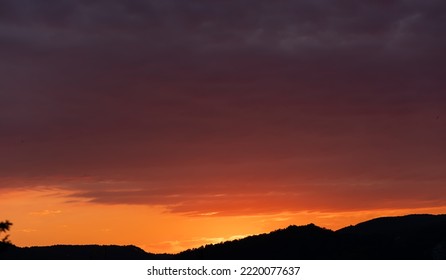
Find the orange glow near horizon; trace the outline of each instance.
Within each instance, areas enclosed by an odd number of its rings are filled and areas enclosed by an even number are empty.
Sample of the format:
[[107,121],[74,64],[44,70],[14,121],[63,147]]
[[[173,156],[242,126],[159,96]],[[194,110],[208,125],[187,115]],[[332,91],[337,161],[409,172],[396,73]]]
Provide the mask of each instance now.
[[388,209],[364,211],[340,212],[322,212],[318,211],[284,212],[256,215],[233,215],[229,216],[203,215],[188,215],[176,213],[171,213],[162,207],[135,205],[107,205],[91,203],[81,200],[67,202],[66,193],[56,188],[43,188],[32,190],[19,190],[0,193],[0,205],[2,205],[2,218],[8,219],[13,223],[10,240],[18,246],[39,246],[59,244],[113,244],[124,245],[133,244],[149,252],[158,253],[168,252],[173,253],[211,243],[240,238],[249,235],[258,234],[286,227],[291,224],[300,225],[311,223],[334,230],[380,216],[395,216],[413,213],[430,213],[435,214],[446,213],[446,207],[411,209]]

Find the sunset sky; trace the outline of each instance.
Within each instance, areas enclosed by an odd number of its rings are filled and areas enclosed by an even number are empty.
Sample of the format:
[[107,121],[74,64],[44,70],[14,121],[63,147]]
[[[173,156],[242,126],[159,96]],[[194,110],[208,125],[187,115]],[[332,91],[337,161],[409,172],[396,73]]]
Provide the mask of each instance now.
[[446,2],[441,0],[280,0],[199,1],[170,0],[134,1],[0,0],[0,221],[8,219],[13,223],[10,240],[18,246],[62,244],[133,244],[152,252],[174,252],[201,245],[265,232],[293,224],[314,224],[334,229],[383,215],[401,215],[411,213],[446,213]]

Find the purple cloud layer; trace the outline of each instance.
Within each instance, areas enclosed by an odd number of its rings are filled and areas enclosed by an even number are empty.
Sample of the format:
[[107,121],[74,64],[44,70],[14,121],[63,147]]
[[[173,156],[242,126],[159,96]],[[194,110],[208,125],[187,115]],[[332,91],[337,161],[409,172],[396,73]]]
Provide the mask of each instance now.
[[[445,55],[446,43],[443,30],[446,14],[446,4],[442,1],[178,1],[0,1],[0,188],[46,185],[59,185],[97,203],[157,204],[168,205],[172,211],[185,212],[222,210],[231,206],[234,210],[273,211],[281,204],[287,209],[345,208],[414,207],[420,204],[445,205],[446,133]],[[272,195],[277,201],[268,204]]]

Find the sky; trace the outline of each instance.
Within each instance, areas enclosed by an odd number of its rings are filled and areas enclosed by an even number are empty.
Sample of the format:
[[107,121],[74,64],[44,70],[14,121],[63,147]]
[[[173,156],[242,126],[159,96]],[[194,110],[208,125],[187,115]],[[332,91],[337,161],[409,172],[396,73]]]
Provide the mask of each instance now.
[[277,1],[255,0],[225,1],[138,0],[132,1],[0,0],[0,220],[9,219],[13,224],[10,239],[18,246],[62,244],[134,244],[150,252],[177,252],[188,248],[264,232],[294,224],[312,223],[334,229],[383,215],[402,215],[412,213],[446,213],[446,38],[444,34],[446,18],[446,2],[438,0],[327,0]]

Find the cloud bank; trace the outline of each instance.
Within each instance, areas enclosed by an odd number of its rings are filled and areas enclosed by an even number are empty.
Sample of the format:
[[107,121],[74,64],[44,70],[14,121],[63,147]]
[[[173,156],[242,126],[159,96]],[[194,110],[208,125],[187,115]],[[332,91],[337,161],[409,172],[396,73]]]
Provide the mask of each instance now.
[[94,203],[163,205],[172,211],[184,213],[246,213],[316,209],[344,210],[366,208],[436,206],[445,205],[446,132],[445,57],[443,53],[446,46],[442,28],[446,13],[444,1],[279,1],[250,1],[214,2],[169,0],[165,1],[17,1],[0,1],[0,188],[5,189],[51,185],[74,192],[74,198],[87,199]]

